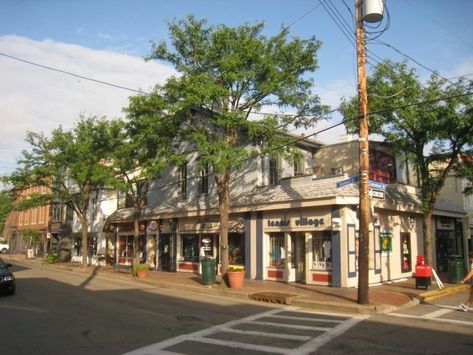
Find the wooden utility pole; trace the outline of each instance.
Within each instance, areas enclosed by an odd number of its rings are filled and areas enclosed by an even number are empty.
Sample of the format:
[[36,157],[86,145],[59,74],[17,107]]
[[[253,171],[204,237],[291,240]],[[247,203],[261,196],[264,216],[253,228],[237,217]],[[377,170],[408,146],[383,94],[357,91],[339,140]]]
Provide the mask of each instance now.
[[369,252],[369,234],[370,212],[369,179],[369,143],[368,138],[369,134],[368,123],[368,105],[367,88],[365,66],[364,39],[364,33],[362,9],[362,0],[356,0],[356,26],[357,48],[358,97],[359,113],[359,232],[358,255],[358,304],[369,304],[369,264],[368,260]]

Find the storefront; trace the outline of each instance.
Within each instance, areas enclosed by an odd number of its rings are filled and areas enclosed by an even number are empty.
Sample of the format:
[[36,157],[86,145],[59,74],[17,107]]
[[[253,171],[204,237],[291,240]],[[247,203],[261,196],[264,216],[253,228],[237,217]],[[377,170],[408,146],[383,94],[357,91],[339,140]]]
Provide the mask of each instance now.
[[264,268],[263,279],[290,282],[297,282],[321,284],[327,285],[332,283],[333,247],[333,236],[339,232],[333,230],[332,223],[332,210],[326,206],[321,208],[296,209],[274,212],[265,212],[263,219],[263,262]]
[[[176,254],[177,256],[177,271],[200,273],[200,260],[203,258],[212,258],[216,260],[216,264],[219,265],[220,257],[219,251],[220,245],[220,240],[219,236],[220,228],[220,224],[218,220],[209,220],[204,222],[189,218],[179,219],[178,225]],[[229,263],[233,265],[245,265],[245,241],[244,224],[242,220],[229,220],[228,242],[229,248]]]
[[435,222],[436,258],[436,266],[438,272],[448,272],[448,260],[450,256],[459,256],[463,258],[464,254],[463,235],[463,224],[455,218],[443,217],[436,216]]
[[148,221],[147,236],[148,236],[147,243],[148,256],[147,261],[151,266],[151,267],[161,271],[175,271],[176,269],[175,254],[176,244],[176,237],[177,219],[166,219],[164,220],[154,220]]
[[[126,223],[117,225],[116,230],[116,242],[115,246],[116,254],[116,264],[124,266],[125,265],[132,265],[134,260],[134,228],[133,223]],[[141,262],[145,262],[147,259],[147,239],[146,232],[145,223],[140,223],[139,227],[140,233],[138,243],[138,252]]]

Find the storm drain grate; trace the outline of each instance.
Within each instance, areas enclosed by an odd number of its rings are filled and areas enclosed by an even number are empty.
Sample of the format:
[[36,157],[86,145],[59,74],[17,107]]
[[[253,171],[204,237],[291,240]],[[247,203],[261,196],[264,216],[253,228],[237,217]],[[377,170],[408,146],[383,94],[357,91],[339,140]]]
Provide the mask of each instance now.
[[285,304],[289,305],[292,303],[292,299],[298,296],[299,295],[286,293],[276,292],[257,292],[259,293],[254,293],[249,295],[249,298],[253,300],[264,302],[272,303]]

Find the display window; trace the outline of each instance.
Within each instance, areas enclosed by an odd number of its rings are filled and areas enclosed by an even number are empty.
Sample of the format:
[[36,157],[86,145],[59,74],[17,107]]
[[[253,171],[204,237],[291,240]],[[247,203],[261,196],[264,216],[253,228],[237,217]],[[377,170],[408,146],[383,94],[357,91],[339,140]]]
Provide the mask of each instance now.
[[229,243],[229,264],[236,265],[245,265],[245,239],[244,234],[236,233],[230,233],[228,237]]
[[204,257],[216,257],[214,250],[214,235],[181,235],[181,261],[186,262],[199,262],[199,258]]
[[270,267],[283,267],[285,263],[285,258],[284,237],[284,233],[271,233],[269,237],[269,245],[270,243],[269,253]]
[[318,231],[313,234],[313,269],[318,270],[332,270],[332,235],[331,231]]
[[406,272],[410,272],[412,269],[411,246],[410,233],[401,233],[400,237],[401,241],[401,270],[403,273]]

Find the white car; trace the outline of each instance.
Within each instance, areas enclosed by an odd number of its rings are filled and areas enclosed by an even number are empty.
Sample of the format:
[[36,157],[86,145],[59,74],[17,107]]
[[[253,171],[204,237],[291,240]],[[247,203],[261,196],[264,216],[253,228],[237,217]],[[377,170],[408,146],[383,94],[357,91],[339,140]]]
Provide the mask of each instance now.
[[2,240],[0,240],[0,252],[1,254],[5,254],[8,253],[9,249],[9,245],[6,241]]

